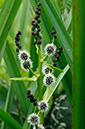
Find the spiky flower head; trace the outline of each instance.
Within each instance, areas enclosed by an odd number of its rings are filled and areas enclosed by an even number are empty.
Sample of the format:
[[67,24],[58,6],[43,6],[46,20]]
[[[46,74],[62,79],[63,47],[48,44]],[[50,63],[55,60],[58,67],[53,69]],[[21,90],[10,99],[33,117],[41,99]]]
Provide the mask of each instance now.
[[36,113],[31,113],[33,114],[29,115],[28,119],[28,123],[32,124],[30,125],[35,125],[39,123],[40,121],[40,119]]
[[45,129],[43,125],[38,125],[38,129]]
[[42,73],[44,74],[48,74],[49,72],[52,73],[54,72],[54,70],[49,68],[50,67],[44,66],[42,69]]
[[45,85],[46,86],[50,86],[55,82],[55,78],[54,75],[49,73],[50,74],[46,74],[44,77],[43,81]]
[[54,44],[47,44],[45,47],[45,54],[47,55],[48,53],[48,56],[53,56],[54,53],[55,55],[56,47]]
[[22,50],[21,52],[20,50],[18,57],[20,61],[24,61],[28,59],[30,56],[30,55],[26,50]]
[[31,69],[32,67],[32,61],[29,59],[25,60],[27,61],[22,61],[21,64],[22,69],[26,71],[29,71],[28,65]]
[[43,100],[38,102],[38,108],[42,111],[40,112],[44,112],[48,110],[48,103],[45,101]]

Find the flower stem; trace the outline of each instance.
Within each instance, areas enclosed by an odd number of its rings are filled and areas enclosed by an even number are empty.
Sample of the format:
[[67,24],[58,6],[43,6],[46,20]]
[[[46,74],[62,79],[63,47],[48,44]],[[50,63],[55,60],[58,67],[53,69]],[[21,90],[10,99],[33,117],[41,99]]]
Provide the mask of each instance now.
[[[38,84],[38,89],[39,97],[39,101],[43,99],[42,88],[42,84],[41,71],[42,67],[41,56],[41,52],[39,48],[38,53],[39,53],[38,56],[38,74],[39,76],[37,80]],[[40,112],[40,123],[43,124],[43,117],[44,117],[42,112],[41,114]]]
[[41,63],[42,62],[47,58],[48,54],[44,56],[45,57],[41,59]]
[[40,76],[36,74],[28,65],[26,61],[25,62],[29,70],[38,78]]
[[47,64],[44,60],[44,64],[51,69],[53,69],[57,70],[61,72],[62,72],[64,71],[60,69],[49,64]]

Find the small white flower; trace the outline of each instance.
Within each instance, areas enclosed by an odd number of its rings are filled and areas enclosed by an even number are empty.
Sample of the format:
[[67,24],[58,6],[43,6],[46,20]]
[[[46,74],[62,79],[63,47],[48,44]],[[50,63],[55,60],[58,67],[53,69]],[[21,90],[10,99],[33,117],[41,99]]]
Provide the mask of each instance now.
[[46,76],[45,74],[43,81],[45,85],[46,86],[50,86],[55,82],[55,78],[53,74],[47,74]]
[[36,113],[32,113],[28,118],[28,123],[32,124],[30,125],[35,125],[39,123],[40,121],[40,119]]
[[18,57],[20,61],[24,61],[28,59],[30,56],[30,55],[26,50],[22,50],[21,52],[20,50]]
[[47,55],[48,53],[48,56],[52,56],[55,52],[56,50],[56,46],[53,44],[47,44],[45,47],[45,54]]
[[44,112],[48,110],[48,103],[46,101],[42,100],[43,101],[39,101],[38,104],[39,105],[38,108],[42,111],[40,112]]
[[29,71],[28,65],[31,69],[32,67],[32,62],[29,58],[28,60],[24,61],[21,62],[21,66],[23,70],[28,71]]
[[43,125],[38,125],[38,129],[45,129]]
[[54,70],[49,68],[50,67],[44,66],[42,69],[42,73],[44,74],[48,74],[49,72],[52,73],[54,72]]

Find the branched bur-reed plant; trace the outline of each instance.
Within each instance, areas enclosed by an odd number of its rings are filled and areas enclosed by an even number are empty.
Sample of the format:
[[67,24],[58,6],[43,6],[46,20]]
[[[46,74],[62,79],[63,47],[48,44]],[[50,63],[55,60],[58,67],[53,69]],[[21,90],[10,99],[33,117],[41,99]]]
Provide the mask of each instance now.
[[[33,112],[33,113],[29,115],[27,119],[29,124],[34,128],[40,129],[44,129],[44,125],[43,127],[44,121],[44,114],[49,108],[49,102],[52,96],[55,91],[55,89],[53,89],[52,94],[49,96],[48,96],[50,89],[53,85],[54,84],[57,77],[54,76],[54,70],[58,70],[58,71],[62,72],[64,71],[56,67],[56,64],[59,60],[62,50],[62,46],[61,45],[58,49],[57,46],[53,43],[55,43],[55,38],[57,37],[56,35],[56,31],[54,27],[52,27],[53,32],[52,30],[51,34],[53,35],[53,40],[52,38],[51,43],[49,43],[45,46],[44,51],[44,55],[42,58],[41,52],[42,38],[41,34],[41,30],[40,26],[41,20],[39,19],[41,14],[40,12],[41,10],[40,5],[41,7],[41,5],[40,1],[37,5],[37,10],[35,12],[36,16],[35,16],[33,21],[32,22],[32,34],[34,39],[33,44],[36,48],[36,53],[34,53],[38,55],[38,69],[37,73],[34,71],[32,69],[34,62],[32,62],[30,53],[26,50],[23,50],[20,44],[19,44],[21,32],[22,31],[18,31],[15,38],[15,43],[17,47],[16,50],[17,53],[18,51],[18,57],[20,61],[20,64],[23,70],[27,71],[27,72],[31,71],[34,77],[28,80],[36,81],[37,79],[38,87],[38,97],[40,98],[35,98],[31,90],[27,89],[27,96],[31,103],[36,107],[38,112]],[[49,56],[49,58],[51,57],[52,59],[53,55],[55,58],[53,58],[53,64],[48,64],[46,60]],[[47,91],[45,95],[43,95],[42,88],[44,83],[45,88],[46,86],[46,91]],[[44,75],[43,82],[43,84],[42,83],[42,74]],[[44,64],[44,67],[42,67],[42,64]],[[63,125],[60,127],[64,128]]]

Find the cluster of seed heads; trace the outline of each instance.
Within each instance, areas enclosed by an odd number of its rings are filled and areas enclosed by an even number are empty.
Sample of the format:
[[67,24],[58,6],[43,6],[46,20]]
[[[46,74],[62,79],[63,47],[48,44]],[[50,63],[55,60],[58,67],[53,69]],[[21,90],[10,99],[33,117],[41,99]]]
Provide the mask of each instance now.
[[56,67],[56,62],[60,61],[59,60],[59,58],[61,54],[62,50],[62,46],[60,46],[55,55],[56,58],[54,59],[53,60],[54,63],[53,66]]
[[39,25],[41,21],[39,18],[40,18],[41,13],[40,12],[41,8],[40,7],[41,3],[39,2],[37,5],[37,9],[36,7],[37,10],[35,12],[36,16],[35,16],[33,21],[32,22],[33,27],[32,28],[32,34],[34,37],[33,45],[37,45],[35,44],[40,45],[41,45],[42,42],[40,41],[42,38],[43,37],[39,34],[41,30],[41,29]]
[[[54,27],[55,26],[52,27],[53,31],[51,33],[54,37],[54,38],[58,37],[56,35],[56,31]],[[52,40],[51,41],[52,43]]]
[[21,31],[18,31],[15,38],[15,43],[17,47],[16,50],[18,53],[21,48],[21,45],[19,45],[20,37],[21,33],[22,35]]
[[37,106],[37,102],[35,101],[37,101],[36,97],[35,99],[33,93],[32,95],[30,90],[27,90],[27,96],[30,100],[31,104],[32,102],[34,106]]

